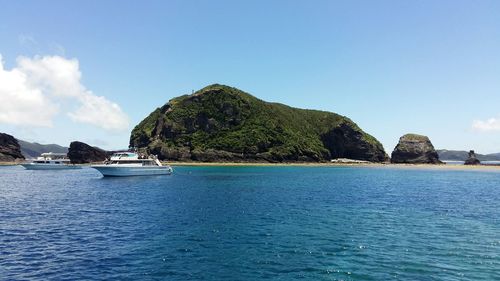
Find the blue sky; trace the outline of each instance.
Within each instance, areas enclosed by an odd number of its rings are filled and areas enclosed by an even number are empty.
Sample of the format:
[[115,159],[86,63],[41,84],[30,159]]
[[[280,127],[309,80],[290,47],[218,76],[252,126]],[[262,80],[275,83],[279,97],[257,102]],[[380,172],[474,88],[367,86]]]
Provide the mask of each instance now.
[[[45,116],[50,124],[33,124],[0,117],[0,132],[7,132],[21,139],[66,145],[73,140],[80,140],[109,149],[127,147],[130,129],[154,109],[176,96],[188,93],[213,83],[225,84],[239,88],[265,100],[284,103],[296,107],[333,111],[349,117],[382,142],[388,154],[392,151],[400,136],[409,132],[429,135],[436,148],[468,150],[473,149],[481,153],[500,152],[500,2],[496,1],[79,1],[5,1],[0,12],[0,52],[2,56],[4,77],[20,73],[27,90],[38,89],[44,101],[37,99],[32,106],[43,105],[52,110]],[[55,66],[66,66],[76,72],[74,94],[58,94],[53,92],[65,85],[64,81],[43,82],[62,68]],[[16,107],[20,113],[30,108],[13,104],[24,92],[5,92],[20,87],[16,84],[0,90],[1,109],[6,111]],[[111,120],[116,117],[115,127],[104,128],[102,119],[86,119],[84,115],[92,110],[104,110]],[[108,105],[116,105],[115,110],[109,112],[102,108]]]

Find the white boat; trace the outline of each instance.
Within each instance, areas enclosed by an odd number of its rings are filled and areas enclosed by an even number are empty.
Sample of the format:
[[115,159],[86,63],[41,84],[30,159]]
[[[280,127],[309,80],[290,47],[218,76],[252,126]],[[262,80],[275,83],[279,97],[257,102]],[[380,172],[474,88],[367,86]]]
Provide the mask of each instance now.
[[104,176],[136,176],[159,175],[167,175],[171,174],[173,170],[170,166],[163,166],[161,162],[155,157],[139,157],[139,154],[128,152],[119,152],[112,155],[110,159],[102,164],[96,165],[91,165],[91,167],[99,171]]
[[78,169],[82,167],[72,164],[65,153],[54,153],[50,152],[48,153],[42,153],[40,157],[38,157],[31,162],[27,163],[19,164],[28,170],[49,170],[72,169]]

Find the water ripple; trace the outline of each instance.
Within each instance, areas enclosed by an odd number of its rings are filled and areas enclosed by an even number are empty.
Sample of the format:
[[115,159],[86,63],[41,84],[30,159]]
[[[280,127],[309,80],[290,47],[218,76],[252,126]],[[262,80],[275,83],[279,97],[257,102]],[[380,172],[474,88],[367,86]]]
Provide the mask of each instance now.
[[500,188],[500,174],[489,172],[447,171],[379,168],[223,167],[179,167],[171,177],[103,179],[92,169],[69,171],[27,171],[17,167],[0,167],[0,279],[13,280],[305,280],[500,280]]

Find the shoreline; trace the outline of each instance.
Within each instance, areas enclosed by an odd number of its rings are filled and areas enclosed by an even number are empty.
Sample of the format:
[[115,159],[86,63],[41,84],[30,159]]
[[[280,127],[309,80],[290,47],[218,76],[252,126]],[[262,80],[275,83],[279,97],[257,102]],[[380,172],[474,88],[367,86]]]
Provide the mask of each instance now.
[[171,161],[167,162],[162,162],[162,164],[167,164],[174,167],[178,166],[179,167],[344,167],[389,168],[409,168],[418,169],[453,170],[468,170],[466,171],[475,170],[484,171],[489,170],[496,171],[500,171],[500,165],[467,165],[433,164],[404,164],[382,163],[311,163],[307,162],[301,163],[276,163],[254,162],[245,163],[237,162],[184,162]]
[[21,164],[23,162],[0,162],[0,166],[12,166]]
[[[374,168],[388,168],[411,169],[421,169],[444,170],[455,170],[478,171],[500,171],[500,165],[462,165],[440,164],[404,164],[382,163],[341,163],[319,162],[295,162],[279,163],[257,162],[200,162],[162,161],[162,165],[169,165],[175,167],[351,167]],[[13,166],[21,164],[23,162],[0,162],[0,166]],[[93,163],[87,163],[85,164],[75,164],[81,166],[88,166]]]

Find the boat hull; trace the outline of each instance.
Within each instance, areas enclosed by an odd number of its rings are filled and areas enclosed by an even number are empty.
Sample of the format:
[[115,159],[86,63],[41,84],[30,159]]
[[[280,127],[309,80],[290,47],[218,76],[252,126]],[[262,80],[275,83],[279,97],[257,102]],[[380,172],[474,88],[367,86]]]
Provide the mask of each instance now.
[[95,165],[91,167],[99,171],[103,176],[108,177],[113,177],[136,176],[141,176],[162,175],[170,175],[172,172],[172,168],[168,166],[162,166],[140,167],[119,167],[107,165]]
[[28,163],[26,164],[19,164],[22,166],[27,170],[58,170],[75,169],[79,169],[82,167],[81,166],[62,164],[38,164]]

